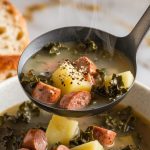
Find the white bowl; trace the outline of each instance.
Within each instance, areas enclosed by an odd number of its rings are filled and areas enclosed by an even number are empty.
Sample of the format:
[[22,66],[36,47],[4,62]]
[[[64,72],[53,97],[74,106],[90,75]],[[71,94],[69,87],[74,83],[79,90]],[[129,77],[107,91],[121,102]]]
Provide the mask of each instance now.
[[[12,106],[22,102],[26,100],[28,100],[28,98],[24,93],[22,88],[21,87],[17,77],[14,77],[5,81],[0,84],[0,112],[1,112]],[[140,114],[144,116],[149,120],[150,120],[150,90],[149,88],[145,86],[140,83],[136,82],[131,91],[121,103],[126,104],[124,105],[129,105],[133,107],[135,111],[139,112]]]

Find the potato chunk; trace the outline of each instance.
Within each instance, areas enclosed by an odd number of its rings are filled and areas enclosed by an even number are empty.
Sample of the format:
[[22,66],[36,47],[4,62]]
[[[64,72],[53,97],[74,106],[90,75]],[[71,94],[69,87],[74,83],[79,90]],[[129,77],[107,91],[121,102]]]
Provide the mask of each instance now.
[[79,121],[72,120],[65,117],[57,116],[58,115],[53,115],[52,119],[51,119],[47,129],[46,132],[46,136],[48,140],[48,144],[51,145],[56,143],[59,142],[65,145],[68,145],[70,140],[75,136],[77,135],[79,131],[78,122]]
[[134,79],[133,74],[129,71],[125,71],[127,72],[120,73],[117,75],[122,76],[122,80],[124,84],[124,88],[129,88],[132,84]]
[[78,72],[70,62],[66,61],[53,73],[52,78],[52,80],[54,84],[54,86],[55,86],[61,89],[62,90],[62,94],[66,94],[71,92],[82,91],[89,91],[89,93],[91,89],[91,85],[89,81],[86,81],[82,73]]
[[[123,72],[116,75],[119,76],[123,77],[122,78],[122,81],[124,85],[123,84],[123,88],[127,89],[128,88],[132,85],[134,79],[133,74],[129,71],[125,71],[127,72]],[[112,76],[107,76],[105,79],[105,85],[106,89],[110,84],[111,79],[112,81]]]
[[71,149],[72,150],[104,150],[103,146],[96,140],[94,141],[88,142],[88,143],[77,146]]

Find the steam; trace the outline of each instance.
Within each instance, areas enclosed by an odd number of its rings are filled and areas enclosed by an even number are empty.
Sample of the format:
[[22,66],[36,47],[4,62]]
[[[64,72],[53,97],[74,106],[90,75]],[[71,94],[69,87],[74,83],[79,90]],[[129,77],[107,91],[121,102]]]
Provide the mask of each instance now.
[[106,51],[108,51],[111,56],[115,55],[114,54],[115,47],[116,43],[116,38],[112,37],[112,36],[104,32],[100,32],[96,31],[95,33],[99,39],[101,39],[103,42],[103,46]]
[[[98,19],[98,13],[100,13],[98,5],[99,7],[100,1],[98,0],[56,0],[59,1],[59,13],[58,17],[59,17],[61,23],[65,26],[85,26],[90,27],[85,37],[85,40],[89,39],[91,34],[93,34],[93,29],[91,28],[94,28],[96,24],[96,20]],[[111,36],[112,35],[107,34],[104,32],[100,32],[96,30],[95,30],[94,34],[100,39],[100,43],[102,41],[104,49],[109,52],[109,53],[112,57],[114,53],[115,43],[116,45],[116,39]],[[72,23],[70,20],[70,19],[72,20],[70,17],[70,14],[68,14],[64,13],[62,7],[66,6],[70,8],[70,12],[72,8],[73,9],[77,9],[77,14],[73,14],[73,17],[77,17],[78,18],[74,18]],[[87,17],[88,21],[82,21],[85,19],[80,17],[81,13],[83,13],[82,17],[84,16],[84,12],[86,14],[85,17]],[[74,30],[74,35],[77,39],[79,37],[78,30],[76,33]],[[66,18],[62,18],[62,15],[67,15]],[[80,28],[80,29],[82,33],[83,28]]]

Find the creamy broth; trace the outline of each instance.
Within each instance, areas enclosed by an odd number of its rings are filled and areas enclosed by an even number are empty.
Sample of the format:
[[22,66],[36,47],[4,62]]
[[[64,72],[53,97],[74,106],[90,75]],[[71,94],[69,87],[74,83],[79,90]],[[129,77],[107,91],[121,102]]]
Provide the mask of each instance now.
[[114,73],[118,73],[123,72],[129,70],[134,74],[133,66],[129,59],[123,54],[121,52],[117,51],[116,51],[110,56],[109,52],[99,48],[97,52],[95,53],[87,53],[80,50],[81,51],[75,51],[78,53],[72,53],[73,50],[75,50],[76,43],[70,42],[68,43],[63,43],[68,46],[70,50],[67,50],[61,51],[60,55],[52,56],[47,52],[49,51],[44,51],[42,50],[37,53],[28,60],[25,65],[23,69],[24,74],[25,73],[32,69],[34,69],[36,72],[38,74],[46,72],[54,72],[60,64],[64,62],[67,58],[68,59],[72,61],[77,59],[82,56],[86,56],[92,60],[96,65],[99,69],[104,68],[108,69],[107,70],[107,74],[110,75]]
[[[137,119],[137,123],[135,129],[135,131],[139,133],[139,134],[142,138],[142,140],[141,145],[140,143],[141,149],[139,150],[149,150],[150,148],[149,138],[150,128],[150,122],[138,113],[136,112],[134,112],[134,116],[135,115]],[[52,115],[42,110],[39,117],[33,117],[31,123],[22,125],[22,123],[14,124],[15,128],[17,128],[20,132],[23,129],[27,128],[27,129],[40,127],[47,128],[49,121]],[[120,149],[130,144],[133,145],[137,145],[139,144],[137,138],[131,133],[127,133],[129,134],[117,134],[117,136],[115,142],[113,146],[109,148],[105,148],[105,150],[109,149],[116,150],[122,150]],[[101,118],[106,114],[104,113],[101,114],[96,116],[90,117],[85,117],[77,119],[75,119],[79,121],[79,125],[81,129],[85,130],[88,126],[93,125],[100,125],[101,127]],[[2,115],[5,113],[13,115],[15,115],[17,110],[18,110],[19,105],[17,105],[6,110],[6,111],[0,114]],[[125,106],[119,104],[114,108],[113,108],[112,112],[118,110],[123,109]]]

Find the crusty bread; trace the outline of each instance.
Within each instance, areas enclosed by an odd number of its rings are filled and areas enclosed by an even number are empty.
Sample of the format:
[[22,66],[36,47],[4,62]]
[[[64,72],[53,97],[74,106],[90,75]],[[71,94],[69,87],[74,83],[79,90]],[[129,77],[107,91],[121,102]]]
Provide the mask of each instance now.
[[0,56],[0,80],[3,80],[15,75],[16,75],[16,72],[19,59],[20,56],[18,55],[2,55],[4,56]]
[[5,79],[11,76],[12,75],[16,74],[16,71],[19,58],[24,49],[29,42],[29,38],[27,30],[26,23],[24,19],[18,10],[7,0],[0,0],[0,81]]

